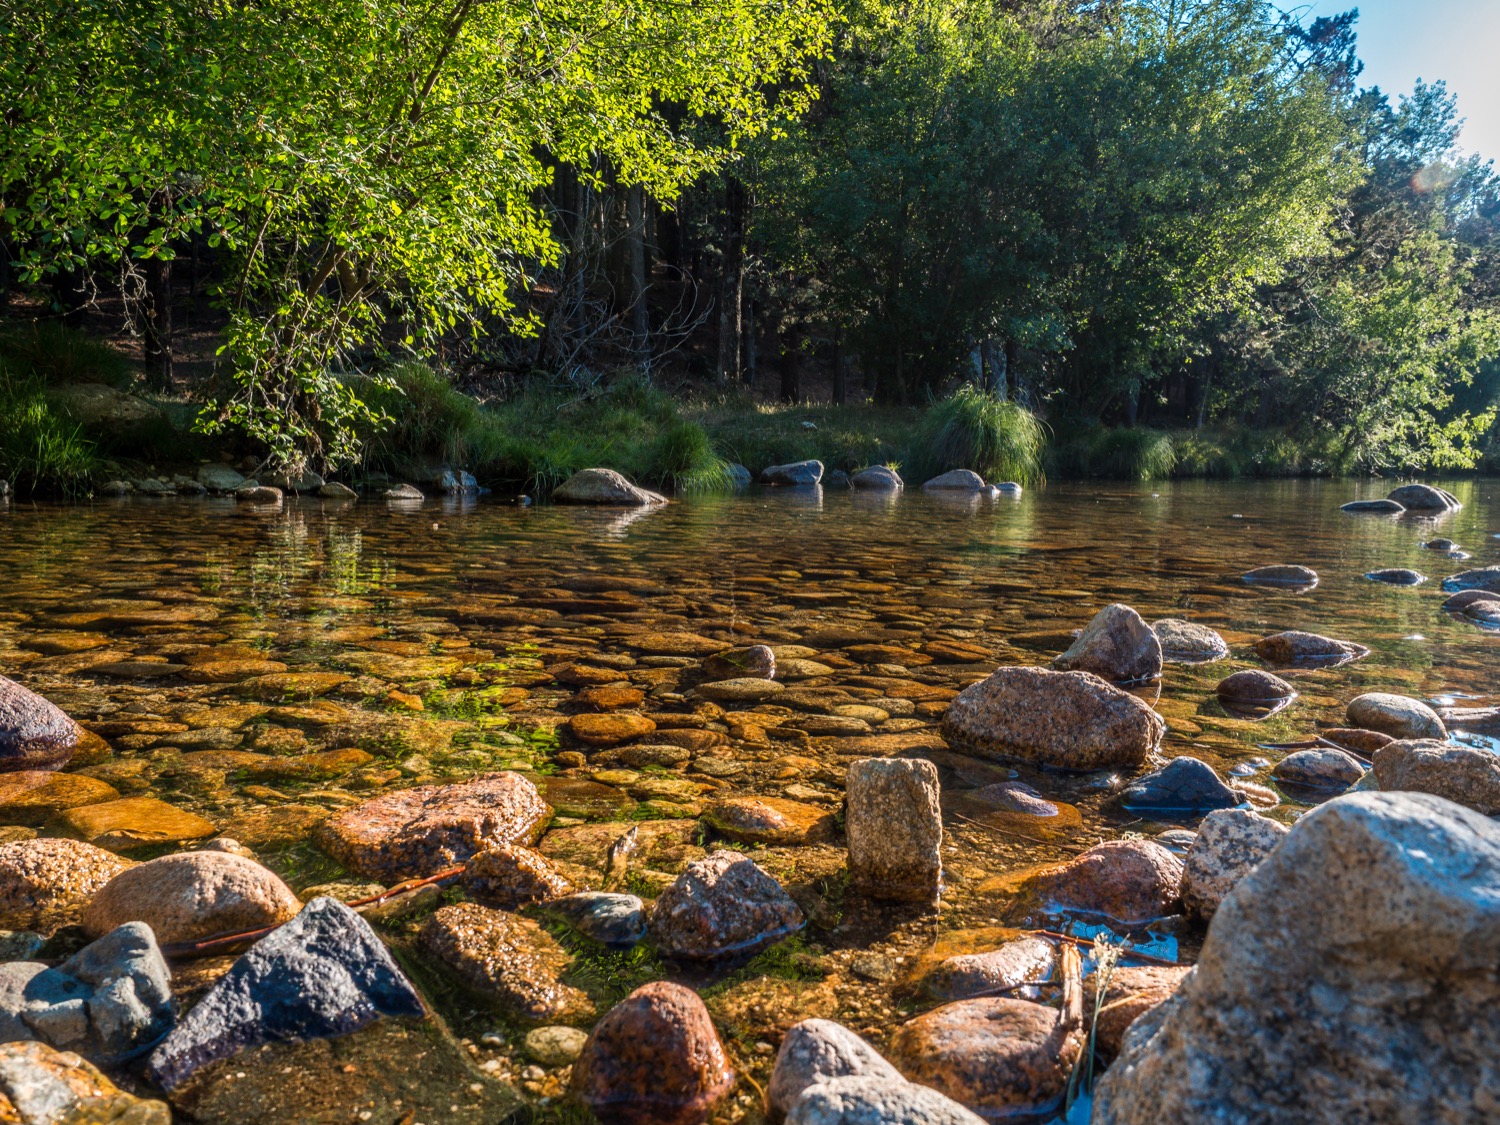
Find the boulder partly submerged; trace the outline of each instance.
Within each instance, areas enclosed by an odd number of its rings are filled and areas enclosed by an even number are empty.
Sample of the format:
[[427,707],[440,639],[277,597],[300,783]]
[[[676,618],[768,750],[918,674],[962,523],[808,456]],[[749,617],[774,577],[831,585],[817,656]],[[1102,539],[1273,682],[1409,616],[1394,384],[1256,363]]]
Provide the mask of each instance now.
[[1069,649],[1054,659],[1051,665],[1058,670],[1089,672],[1116,683],[1137,682],[1159,678],[1163,664],[1162,646],[1156,633],[1133,608],[1122,604],[1112,604],[1101,609],[1089,622]]
[[1389,493],[1387,499],[1400,505],[1406,510],[1426,512],[1459,511],[1463,506],[1452,493],[1440,488],[1423,484],[1409,484],[1395,489]]
[[1500,566],[1491,566],[1475,568],[1452,575],[1442,581],[1443,590],[1450,593],[1478,590],[1494,593],[1500,593]]
[[1388,499],[1373,499],[1369,500],[1360,500],[1347,503],[1341,506],[1340,510],[1347,513],[1392,514],[1402,514],[1407,510],[1403,505],[1396,501]]
[[982,476],[972,470],[964,469],[956,469],[944,473],[925,482],[922,486],[924,491],[943,491],[967,493],[988,493],[992,491]]
[[73,720],[47,700],[8,678],[0,675],[0,772],[60,769],[69,762],[79,742],[80,732]]
[[638,487],[613,469],[589,468],[577,472],[552,492],[554,502],[584,505],[644,507],[668,503],[666,496]]
[[770,466],[763,470],[760,478],[762,483],[775,486],[804,486],[817,485],[822,481],[824,473],[824,465],[818,460],[809,460],[799,462]]
[[951,744],[986,756],[1015,759],[1060,769],[1079,771],[1138,765],[1159,747],[1167,725],[1144,701],[1088,672],[1063,672],[1033,667],[1000,668],[986,679],[961,691],[943,717],[942,734]]
[[1252,569],[1241,575],[1242,581],[1248,584],[1288,588],[1298,590],[1307,590],[1317,586],[1320,576],[1312,569],[1303,565],[1275,564]]
[[1481,1062],[1492,1056],[1500,1015],[1500,825],[1474,812],[1427,794],[1356,793],[1343,796],[1305,815],[1276,849],[1229,893],[1217,910],[1197,965],[1171,1000],[1136,1022],[1126,1038],[1124,1051],[1096,1089],[1094,1125],[1182,1125],[1207,1121],[1340,1125],[1348,1121],[1490,1121],[1500,1100],[1500,1071]]
[[1185,620],[1168,618],[1154,622],[1152,628],[1160,642],[1163,662],[1190,664],[1210,663],[1229,657],[1229,646],[1218,632],[1206,626]]

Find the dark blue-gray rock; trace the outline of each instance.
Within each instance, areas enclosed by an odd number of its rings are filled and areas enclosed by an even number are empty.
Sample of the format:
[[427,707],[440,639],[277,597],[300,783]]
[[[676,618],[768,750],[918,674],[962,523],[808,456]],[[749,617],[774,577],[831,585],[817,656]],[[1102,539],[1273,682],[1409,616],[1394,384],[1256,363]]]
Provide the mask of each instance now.
[[369,924],[350,908],[332,898],[318,898],[307,904],[296,918],[253,945],[212,988],[150,1057],[149,1073],[153,1081],[171,1091],[202,1067],[267,1042],[303,1041],[346,1035],[367,1026],[383,1016],[420,1017],[426,1013],[420,998]]
[[820,483],[829,490],[850,490],[853,486],[849,474],[842,470],[836,469],[826,474]]
[[79,729],[69,717],[47,700],[5,677],[0,675],[0,772],[60,769],[70,761],[79,740]]
[[174,1019],[169,970],[149,926],[138,922],[120,926],[52,969],[38,962],[20,961],[0,965],[0,1042],[39,1040],[57,1048],[81,1053],[104,1065],[118,1063],[150,1048],[171,1030]]
[[1393,585],[1406,586],[1414,586],[1427,582],[1427,577],[1413,570],[1404,568],[1386,568],[1367,573],[1365,577],[1372,581]]
[[743,853],[721,850],[688,864],[678,878],[657,899],[650,916],[649,927],[653,942],[663,955],[688,960],[706,961],[748,954],[801,928],[806,923],[801,910],[775,879],[768,875]]
[[869,1075],[857,1075],[832,1079],[809,1088],[793,1106],[786,1120],[787,1125],[984,1125],[984,1119],[936,1090],[923,1085]]
[[795,486],[814,485],[821,482],[824,472],[824,465],[818,460],[803,461],[767,467],[762,471],[761,478],[762,483],[779,486]]
[[1355,501],[1342,505],[1340,510],[1349,513],[1400,514],[1406,511],[1403,505],[1393,500],[1387,499],[1375,499]]
[[1223,782],[1209,765],[1193,757],[1178,757],[1163,768],[1136,779],[1121,791],[1121,803],[1133,812],[1148,813],[1198,814],[1239,805],[1240,799],[1233,789]]
[[1463,506],[1453,494],[1443,489],[1423,484],[1409,484],[1395,489],[1388,494],[1388,499],[1411,511],[1459,511]]
[[736,462],[731,462],[727,470],[731,486],[736,490],[742,490],[748,488],[753,482],[753,475],[748,468]]
[[561,918],[586,937],[605,945],[615,947],[631,947],[645,937],[646,923],[643,901],[635,895],[600,892],[581,892],[549,901],[544,907],[547,911]]
[[834,1021],[814,1018],[802,1021],[790,1028],[782,1040],[767,1091],[767,1098],[773,1119],[786,1114],[808,1088],[836,1078],[855,1076],[873,1077],[895,1082],[905,1081],[895,1067],[881,1056],[873,1047],[853,1031]]
[[1500,566],[1491,566],[1472,569],[1450,576],[1443,581],[1442,587],[1446,592],[1453,593],[1464,591],[1477,590],[1500,593]]
[[885,466],[873,466],[854,473],[850,479],[852,487],[856,489],[879,491],[901,491],[904,487],[904,482],[897,472]]

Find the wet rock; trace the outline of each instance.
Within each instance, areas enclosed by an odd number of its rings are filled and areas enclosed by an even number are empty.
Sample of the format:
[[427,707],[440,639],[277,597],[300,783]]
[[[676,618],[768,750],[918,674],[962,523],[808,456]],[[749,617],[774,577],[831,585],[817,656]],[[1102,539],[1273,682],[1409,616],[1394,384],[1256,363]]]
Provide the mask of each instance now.
[[386,490],[383,495],[386,500],[407,503],[419,503],[425,500],[425,496],[419,488],[407,483],[402,483]]
[[170,1092],[201,1068],[267,1042],[301,1041],[347,1035],[385,1016],[418,1018],[426,1014],[421,1000],[369,924],[348,907],[328,897],[310,901],[295,919],[256,942],[180,1021],[175,1029],[151,1055],[148,1071],[153,1081]]
[[1095,1125],[1130,1125],[1238,1121],[1333,1125],[1349,1122],[1486,1121],[1500,1098],[1500,1073],[1476,1061],[1489,1058],[1500,1023],[1500,986],[1493,971],[1500,955],[1500,825],[1448,801],[1420,794],[1356,793],[1337,798],[1302,817],[1282,844],[1229,894],[1215,916],[1196,968],[1169,1002],[1135,1024],[1095,1094]]
[[1244,708],[1279,709],[1296,698],[1296,691],[1290,683],[1269,673],[1256,669],[1249,669],[1234,673],[1220,682],[1216,689],[1217,696],[1227,707]]
[[1412,739],[1427,738],[1446,739],[1447,732],[1441,720],[1433,709],[1419,700],[1397,694],[1374,692],[1358,696],[1347,705],[1346,718],[1351,725],[1384,733],[1399,739]]
[[774,651],[766,645],[756,645],[726,650],[706,658],[703,663],[703,671],[711,680],[723,680],[747,678],[772,680],[776,674],[776,659]]
[[736,462],[731,462],[728,467],[732,487],[737,491],[747,489],[753,482],[753,475],[748,468]]
[[1275,766],[1272,772],[1274,778],[1285,785],[1310,789],[1341,791],[1358,782],[1364,775],[1364,766],[1350,754],[1331,747],[1321,747],[1293,752]]
[[1500,813],[1500,757],[1488,750],[1434,740],[1418,739],[1393,742],[1376,751],[1373,757],[1374,776],[1382,792],[1400,791],[1430,794],[1444,798],[1490,816]]
[[1228,645],[1216,631],[1203,625],[1176,619],[1163,619],[1153,623],[1152,628],[1161,646],[1162,657],[1165,662],[1194,664],[1213,662],[1227,657],[1230,651]]
[[792,846],[828,841],[835,835],[836,818],[833,812],[823,807],[781,798],[765,797],[732,797],[711,803],[704,811],[703,820],[718,835],[737,842]]
[[1369,580],[1391,585],[1406,586],[1415,586],[1427,582],[1427,577],[1413,570],[1402,568],[1386,568],[1367,573],[1365,577]]
[[1308,566],[1277,564],[1253,569],[1243,574],[1240,578],[1247,584],[1292,587],[1310,589],[1318,584],[1318,574]]
[[1138,924],[1171,914],[1176,906],[1184,863],[1161,845],[1140,838],[1101,842],[1062,866],[1030,878],[1024,888],[1037,897],[1050,909],[1097,915],[1123,923]]
[[57,812],[119,798],[121,793],[105,782],[88,776],[37,770],[0,773],[0,825],[41,825]]
[[772,698],[785,690],[785,685],[777,681],[758,678],[737,678],[701,684],[693,692],[701,698],[720,703],[740,704],[758,702]]
[[956,469],[944,473],[925,482],[922,486],[923,490],[980,493],[990,492],[990,487],[979,474],[967,469]]
[[1292,664],[1300,662],[1345,662],[1367,656],[1370,650],[1364,646],[1303,631],[1285,631],[1259,639],[1253,646],[1257,655],[1271,664]]
[[1056,950],[1051,941],[1038,937],[1024,937],[987,952],[952,956],[939,963],[923,978],[922,988],[937,1000],[952,1001],[995,995],[1023,984],[1047,981],[1050,977],[1056,961]]
[[132,797],[60,811],[46,825],[49,832],[78,839],[109,850],[125,852],[167,844],[191,842],[215,835],[217,830],[212,823],[200,816],[151,797]]
[[581,892],[548,901],[546,907],[548,912],[564,920],[586,937],[610,947],[630,947],[643,939],[646,933],[644,902],[636,895],[598,892]]
[[862,1077],[897,1083],[905,1082],[900,1073],[860,1036],[834,1021],[823,1019],[807,1019],[791,1027],[782,1040],[767,1091],[767,1101],[773,1120],[787,1113],[807,1089],[835,1078]]
[[33,930],[48,934],[63,926],[73,924],[94,893],[131,865],[129,861],[86,843],[64,839],[30,839],[0,845],[0,929]]
[[850,877],[854,886],[872,897],[900,901],[931,902],[941,889],[942,824],[938,772],[934,764],[926,759],[872,758],[852,762],[847,769],[846,833],[848,840]]
[[[1442,581],[1442,589],[1451,593],[1477,591],[1500,594],[1500,566],[1490,566],[1468,570],[1451,576]],[[1451,599],[1445,603],[1446,608],[1453,608]]]
[[252,931],[290,921],[302,907],[298,899],[281,879],[259,863],[225,851],[197,851],[162,857],[124,870],[97,892],[82,915],[81,921],[88,934],[97,937],[131,921],[148,923],[158,941],[167,944],[198,940],[219,934]]
[[358,499],[358,493],[347,485],[337,482],[326,482],[317,489],[317,496],[322,499],[331,500],[354,500]]
[[1144,701],[1088,673],[1018,667],[999,669],[985,680],[962,690],[944,714],[942,736],[956,746],[995,757],[1012,758],[1056,768],[1083,771],[1138,764],[1159,746],[1166,724]]
[[1453,611],[1465,611],[1470,606],[1475,604],[1500,600],[1500,594],[1484,589],[1468,589],[1452,595],[1441,604],[1443,609]]
[[59,1051],[41,1042],[23,1042],[0,1045],[0,1120],[9,1125],[171,1125],[171,1112],[164,1102],[139,1099],[122,1091],[90,1063],[73,1052]]
[[1213,768],[1200,760],[1185,756],[1174,759],[1163,768],[1138,778],[1121,790],[1120,799],[1123,806],[1138,814],[1167,814],[1194,815],[1232,807],[1240,803],[1238,795],[1218,777]]
[[776,881],[741,852],[718,851],[688,864],[679,877],[657,898],[649,923],[652,940],[662,955],[681,959],[707,961],[749,953],[800,929],[805,921],[802,912]]
[[883,466],[873,466],[852,474],[850,480],[852,487],[858,490],[880,491],[887,492],[901,491],[905,485],[902,479],[894,470]]
[[1243,809],[1225,809],[1209,813],[1201,823],[1197,837],[1185,858],[1180,886],[1180,895],[1186,911],[1206,921],[1210,919],[1233,887],[1253,870],[1287,835],[1288,829],[1279,823],[1252,811]]
[[1099,611],[1090,621],[1070,648],[1051,663],[1057,670],[1090,672],[1113,682],[1134,682],[1157,678],[1161,673],[1163,657],[1160,642],[1152,628],[1130,607],[1114,603]]
[[642,715],[634,714],[613,713],[609,714],[582,714],[572,716],[567,725],[569,733],[579,740],[591,746],[606,747],[645,737],[653,733],[656,728],[652,720]]
[[1388,495],[1388,499],[1403,506],[1406,510],[1417,511],[1459,511],[1463,506],[1449,491],[1423,484],[1409,484],[1395,489]]
[[1353,728],[1331,728],[1322,732],[1321,737],[1338,745],[1354,754],[1367,758],[1376,750],[1394,740],[1391,736],[1376,731]]
[[500,844],[477,853],[466,865],[462,880],[467,896],[484,905],[510,910],[572,894],[573,886],[538,852],[518,845]]
[[453,970],[468,986],[502,1006],[511,1016],[532,1022],[564,1020],[592,1014],[592,1005],[584,993],[558,980],[571,962],[571,956],[534,921],[472,903],[461,903],[441,908],[425,922],[419,938],[423,949]]
[[60,1049],[80,1052],[107,1065],[125,1060],[157,1043],[171,1028],[174,1020],[170,973],[149,927],[138,922],[115,929],[53,968],[34,962],[19,961],[0,965],[0,1042],[38,1039]]
[[1341,506],[1341,511],[1352,513],[1398,514],[1405,512],[1406,508],[1398,502],[1390,499],[1374,499],[1349,502]]
[[1063,950],[1066,983],[1062,1010],[1011,998],[986,998],[950,1003],[918,1016],[899,1028],[890,1042],[891,1059],[908,1080],[943,1092],[986,1119],[1045,1114],[1060,1105],[1072,1070],[1082,1053],[1086,1037],[1083,1024],[1081,988],[1077,979],[1078,952],[1070,948]]
[[985,1120],[936,1090],[923,1085],[871,1075],[855,1075],[831,1079],[809,1088],[795,1104],[786,1120],[788,1125],[980,1125]]
[[60,769],[70,761],[80,738],[79,729],[71,719],[47,700],[5,677],[0,675],[0,772]]
[[825,469],[821,462],[814,460],[805,461],[767,467],[761,474],[761,483],[779,486],[803,486],[820,484]]
[[[1094,1050],[1100,1061],[1107,1064],[1118,1055],[1130,1026],[1139,1018],[1154,1010],[1171,997],[1190,971],[1190,967],[1147,966],[1137,967],[1116,967],[1110,975],[1094,1025]],[[1086,1011],[1093,1011],[1099,974],[1093,974],[1084,983]]]
[[253,504],[281,504],[284,498],[283,491],[278,488],[247,482],[235,491],[234,495],[237,500]]
[[571,1093],[605,1125],[703,1125],[712,1110],[732,1089],[735,1076],[708,1012],[695,992],[682,986],[656,980],[636,990],[607,1013],[590,1034],[572,1074]]
[[315,828],[316,841],[345,867],[365,877],[387,883],[431,875],[450,867],[465,864],[478,852],[500,844],[532,844],[538,837],[552,813],[531,782],[516,772],[485,774],[472,781],[449,785],[428,785],[386,794],[338,813]]
[[579,1057],[587,1040],[587,1033],[575,1027],[555,1025],[532,1029],[525,1037],[524,1044],[527,1055],[543,1066],[558,1067],[569,1065]]
[[636,486],[619,473],[610,469],[592,468],[579,471],[553,491],[552,498],[555,502],[609,506],[652,506],[668,503],[664,496]]

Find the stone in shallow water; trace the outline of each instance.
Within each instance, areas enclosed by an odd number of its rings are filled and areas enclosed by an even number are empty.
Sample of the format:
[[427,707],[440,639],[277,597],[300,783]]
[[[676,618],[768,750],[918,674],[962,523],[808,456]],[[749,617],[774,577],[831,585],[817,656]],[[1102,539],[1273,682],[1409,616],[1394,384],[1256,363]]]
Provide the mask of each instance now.
[[928,480],[921,487],[925,490],[981,493],[989,491],[989,487],[979,474],[967,469],[955,469]]
[[577,472],[552,492],[554,502],[589,505],[645,507],[668,503],[665,496],[638,487],[614,470],[598,468],[589,468]]
[[0,824],[41,826],[55,812],[120,798],[120,794],[114,787],[101,780],[82,775],[32,770],[0,774]]
[[693,692],[701,698],[721,703],[733,703],[758,702],[774,697],[786,690],[785,685],[777,681],[750,677],[716,681],[699,685]]
[[1187,911],[1206,921],[1210,919],[1233,887],[1253,870],[1287,835],[1287,827],[1250,810],[1226,809],[1212,812],[1203,820],[1196,839],[1185,857],[1180,888],[1181,898]]
[[947,958],[934,967],[923,979],[922,988],[937,1000],[950,1001],[973,998],[986,994],[994,994],[1021,984],[1046,981],[1050,978],[1056,959],[1056,949],[1050,941],[1037,937],[1024,937],[987,952],[959,955]]
[[1304,661],[1345,663],[1368,655],[1370,650],[1364,646],[1308,632],[1294,630],[1277,633],[1258,640],[1254,646],[1255,651],[1262,659],[1274,664],[1291,664]]
[[1374,775],[1381,791],[1402,791],[1431,794],[1458,803],[1485,815],[1500,814],[1500,757],[1489,750],[1422,739],[1392,742],[1376,751],[1373,757]]
[[587,1040],[587,1032],[573,1027],[555,1025],[532,1029],[526,1036],[524,1043],[527,1054],[543,1066],[557,1067],[569,1065],[579,1057]]
[[942,826],[937,767],[925,759],[873,758],[852,762],[848,768],[846,827],[851,881],[860,891],[877,898],[931,903],[940,894]]
[[568,721],[567,729],[574,737],[591,746],[607,747],[651,735],[656,729],[655,723],[643,715],[615,713],[611,714],[587,714],[575,715]]
[[788,1125],[983,1125],[984,1119],[936,1090],[898,1078],[892,1079],[869,1075],[854,1075],[831,1079],[808,1089],[795,1104],[786,1120]]
[[548,901],[545,908],[548,912],[563,919],[585,936],[602,944],[615,947],[629,947],[643,939],[647,931],[643,901],[635,895],[598,892],[581,892]]
[[1161,675],[1163,659],[1161,643],[1153,629],[1129,606],[1114,604],[1101,609],[1089,622],[1072,646],[1051,663],[1057,670],[1090,672],[1112,682],[1131,682],[1157,678]]
[[791,1027],[782,1039],[767,1092],[767,1100],[772,1116],[786,1114],[808,1088],[836,1078],[863,1076],[898,1082],[904,1081],[899,1072],[862,1038],[841,1024],[825,1019],[807,1019]]
[[1433,709],[1420,700],[1391,693],[1373,692],[1358,696],[1347,705],[1346,719],[1353,726],[1373,730],[1403,739],[1437,738],[1446,740],[1447,732],[1442,721]]
[[47,700],[5,677],[0,675],[0,772],[27,770],[56,770],[69,763],[79,739],[79,729],[69,717]]
[[1207,663],[1223,659],[1229,655],[1229,646],[1215,630],[1196,623],[1175,619],[1163,619],[1155,622],[1152,627],[1160,643],[1164,661],[1176,663]]
[[1240,717],[1251,718],[1266,718],[1288,706],[1298,697],[1295,688],[1286,680],[1259,669],[1248,669],[1231,674],[1217,685],[1216,694],[1221,704],[1230,712]]
[[1200,814],[1216,809],[1230,808],[1240,803],[1240,798],[1206,763],[1191,757],[1178,757],[1163,768],[1138,778],[1121,790],[1121,803],[1131,811],[1144,814],[1157,813]]
[[1168,1002],[1136,1023],[1095,1094],[1095,1125],[1131,1125],[1223,1121],[1340,1125],[1346,1122],[1490,1121],[1500,1100],[1500,1073],[1486,1064],[1500,1030],[1500,987],[1493,969],[1500,961],[1500,825],[1437,796],[1400,793],[1355,793],[1337,798],[1301,817],[1281,845],[1227,896],[1215,916],[1196,967]]
[[518,773],[504,772],[479,776],[473,781],[449,785],[429,785],[387,794],[345,810],[318,825],[314,832],[320,845],[353,872],[389,884],[408,878],[424,877],[463,863],[488,846],[505,843],[534,843],[552,813],[532,783]]
[[734,841],[772,845],[797,845],[830,840],[836,829],[836,818],[831,811],[820,806],[775,797],[731,797],[711,803],[704,811],[704,821],[718,834]]
[[776,655],[770,647],[763,645],[757,645],[725,650],[705,658],[702,665],[704,674],[712,680],[722,680],[742,678],[773,679],[776,674]]
[[64,925],[72,924],[96,891],[129,866],[131,862],[88,843],[64,839],[30,839],[0,845],[0,928],[34,930],[49,934]]
[[126,869],[98,891],[82,915],[82,925],[94,937],[136,920],[148,924],[163,944],[198,940],[218,934],[254,931],[291,920],[302,907],[296,896],[279,877],[256,861],[218,849],[166,856]]
[[1413,570],[1404,568],[1386,568],[1369,572],[1364,576],[1369,580],[1390,585],[1407,586],[1415,586],[1427,582],[1427,577]]
[[760,478],[762,483],[779,486],[806,486],[819,484],[823,477],[824,467],[820,461],[808,460],[799,462],[770,466],[763,470]]
[[1277,564],[1253,569],[1240,576],[1245,583],[1255,585],[1281,586],[1299,589],[1310,589],[1318,584],[1318,574],[1310,568],[1299,565]]
[[1137,764],[1158,747],[1167,725],[1145,702],[1089,673],[1052,671],[1039,668],[1001,668],[985,680],[962,690],[944,714],[942,726],[943,737],[958,747],[1058,768],[1082,771]]
[[1405,507],[1397,501],[1386,499],[1374,499],[1370,500],[1361,500],[1349,502],[1341,506],[1340,510],[1345,512],[1354,513],[1398,514],[1406,511]]
[[421,1017],[426,1013],[421,1000],[369,924],[348,907],[330,898],[318,898],[308,903],[297,917],[254,944],[188,1013],[150,1058],[149,1075],[160,1087],[171,1091],[204,1066],[264,1043],[307,1040],[351,1034],[383,1016]]
[[48,831],[73,837],[113,851],[129,851],[166,844],[189,842],[215,835],[217,830],[212,823],[200,816],[151,797],[133,797],[65,810],[55,815],[47,824]]
[[60,1051],[40,1042],[23,1042],[0,1045],[0,1121],[22,1125],[171,1125],[171,1112],[164,1102],[138,1099],[122,1091],[90,1063],[74,1052]]
[[850,483],[855,489],[890,492],[903,490],[904,483],[899,475],[892,469],[882,466],[874,466],[855,473],[850,477]]
[[642,986],[608,1012],[590,1034],[572,1075],[571,1092],[605,1125],[701,1125],[734,1085],[735,1076],[708,1012],[695,992],[672,982],[656,981]]
[[568,880],[555,870],[544,856],[531,849],[509,844],[499,844],[476,854],[466,865],[462,880],[466,892],[470,898],[482,904],[509,910],[518,909],[522,906],[568,895],[574,890]]
[[138,921],[111,931],[55,967],[24,961],[0,965],[0,1043],[36,1038],[62,1050],[80,1051],[105,1064],[120,1062],[153,1045],[171,1029],[174,1018],[169,970],[150,928]]
[[656,900],[649,923],[652,940],[662,955],[690,960],[714,960],[750,953],[801,928],[805,921],[801,910],[774,879],[740,852],[720,851],[688,864],[681,875]]
[[1284,785],[1313,789],[1341,791],[1358,782],[1364,775],[1364,766],[1351,755],[1331,746],[1295,751],[1277,764],[1272,771],[1273,777]]
[[1409,484],[1395,489],[1388,495],[1388,499],[1399,504],[1405,509],[1415,511],[1456,511],[1461,509],[1462,505],[1452,493],[1438,487],[1422,484]]
[[592,1005],[582,992],[558,980],[571,961],[570,955],[534,921],[469,902],[442,907],[425,922],[420,937],[422,948],[452,969],[469,987],[501,1005],[511,1016],[533,1022],[578,1018],[592,1014]]
[[1039,899],[1047,909],[1100,916],[1126,924],[1139,924],[1171,914],[1177,903],[1183,863],[1167,849],[1151,841],[1132,839],[1109,841],[1094,846],[1070,862],[1030,878],[1022,888]]

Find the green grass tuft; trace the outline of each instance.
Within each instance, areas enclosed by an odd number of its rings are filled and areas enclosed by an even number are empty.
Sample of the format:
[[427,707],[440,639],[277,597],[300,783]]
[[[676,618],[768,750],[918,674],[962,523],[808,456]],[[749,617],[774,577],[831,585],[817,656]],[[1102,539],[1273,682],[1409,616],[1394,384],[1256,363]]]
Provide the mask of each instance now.
[[1029,486],[1044,482],[1042,460],[1047,442],[1045,427],[1036,417],[1022,407],[966,384],[952,395],[929,406],[910,458],[917,483],[951,470],[970,469],[992,482],[1011,481]]
[[50,403],[43,380],[34,374],[18,375],[0,362],[0,478],[9,480],[18,493],[57,492],[74,497],[86,493],[100,465],[96,447],[79,427]]
[[122,391],[130,389],[137,377],[136,367],[130,360],[103,341],[56,322],[43,321],[11,329],[0,335],[0,359],[19,373],[37,376],[49,385],[101,383]]

